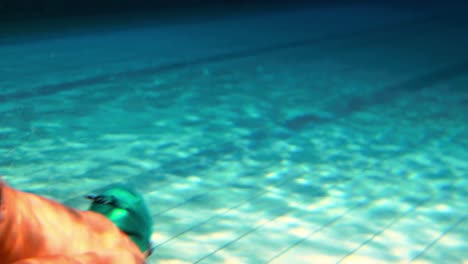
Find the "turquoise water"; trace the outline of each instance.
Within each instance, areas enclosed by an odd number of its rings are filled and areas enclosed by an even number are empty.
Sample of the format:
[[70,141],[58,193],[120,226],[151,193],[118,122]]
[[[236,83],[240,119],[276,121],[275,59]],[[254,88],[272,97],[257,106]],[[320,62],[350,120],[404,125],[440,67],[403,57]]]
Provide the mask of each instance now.
[[155,220],[153,239],[156,249],[149,263],[464,263],[468,261],[467,181],[468,161],[468,26],[453,17],[378,7],[352,6],[236,16],[184,24],[154,26],[94,33],[69,34],[25,42],[11,41],[0,46],[0,154],[0,172],[10,184],[20,189],[36,192],[80,208],[87,208],[82,195],[116,182],[132,185],[145,195]]

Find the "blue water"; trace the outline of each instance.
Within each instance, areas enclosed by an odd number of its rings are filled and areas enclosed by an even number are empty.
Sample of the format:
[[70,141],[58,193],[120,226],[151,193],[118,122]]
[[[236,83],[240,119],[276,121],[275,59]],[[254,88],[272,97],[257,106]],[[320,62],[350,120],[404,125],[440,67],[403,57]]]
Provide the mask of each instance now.
[[4,42],[0,47],[0,173],[12,186],[47,196],[79,208],[87,208],[82,195],[116,182],[132,185],[143,193],[152,211],[155,220],[153,239],[156,249],[149,263],[464,263],[468,261],[467,181],[468,161],[468,25],[453,17],[430,12],[355,5],[231,16],[192,23],[163,24],[76,34],[70,33],[36,40]]

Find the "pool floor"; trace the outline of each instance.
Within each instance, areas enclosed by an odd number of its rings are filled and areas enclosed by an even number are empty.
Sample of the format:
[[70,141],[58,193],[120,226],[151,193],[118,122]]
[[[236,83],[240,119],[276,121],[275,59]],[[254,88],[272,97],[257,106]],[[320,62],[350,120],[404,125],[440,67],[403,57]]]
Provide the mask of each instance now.
[[14,187],[42,194],[84,210],[87,205],[83,195],[116,182],[129,184],[143,193],[153,214],[155,251],[148,263],[468,263],[467,195],[468,191],[468,26],[452,16],[379,7],[354,5],[233,17],[194,24],[183,24],[110,31],[105,34],[82,34],[0,46],[0,115],[0,173]]

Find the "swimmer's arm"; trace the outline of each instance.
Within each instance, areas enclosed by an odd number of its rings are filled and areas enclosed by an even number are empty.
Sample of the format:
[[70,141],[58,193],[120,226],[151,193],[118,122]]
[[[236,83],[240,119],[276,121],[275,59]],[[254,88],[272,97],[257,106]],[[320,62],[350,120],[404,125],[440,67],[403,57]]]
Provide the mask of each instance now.
[[61,255],[41,257],[24,259],[11,264],[79,264],[110,264],[108,263],[117,264],[146,264],[145,260],[140,258],[139,256],[135,256],[128,252],[116,250],[111,251],[95,253],[97,252],[91,252],[73,256],[67,256]]

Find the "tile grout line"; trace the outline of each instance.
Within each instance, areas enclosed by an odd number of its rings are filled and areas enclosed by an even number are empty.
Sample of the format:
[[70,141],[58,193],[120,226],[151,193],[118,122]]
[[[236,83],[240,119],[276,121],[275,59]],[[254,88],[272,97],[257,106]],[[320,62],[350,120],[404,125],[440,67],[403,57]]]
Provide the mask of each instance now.
[[453,230],[460,224],[468,217],[468,215],[465,214],[456,221],[451,225],[440,233],[440,235],[430,242],[419,252],[413,256],[409,259],[408,263],[410,263],[421,257],[426,253],[444,237]]
[[[245,199],[239,203],[234,205],[220,213],[212,215],[212,216],[202,221],[201,221],[194,225],[182,231],[160,243],[155,245],[155,249],[160,247],[177,238],[189,232],[194,230],[199,227],[213,220],[214,219],[218,218],[227,214],[233,210],[238,208],[244,205],[249,202],[253,201],[261,197],[266,194],[271,192],[270,190],[264,189],[261,191],[257,192],[254,194]],[[295,175],[290,177],[274,185],[276,187],[283,185],[287,183],[291,180],[295,179]]]
[[[212,192],[216,192],[226,188],[228,188],[231,183],[232,182],[225,182],[225,184],[212,186],[204,191],[196,194],[168,208],[162,210],[152,215],[154,216],[151,217],[156,217],[168,212],[172,210],[180,207],[191,202],[208,195],[208,194]],[[291,179],[287,178],[289,179],[284,180],[284,182],[281,181],[275,185],[273,186],[281,186],[281,185],[286,183],[290,180],[294,180],[294,177],[291,177]],[[251,197],[253,196],[248,196]]]
[[368,238],[361,243],[355,248],[350,251],[339,259],[336,263],[341,263],[347,258],[353,255],[362,248],[366,246],[369,243],[375,238],[379,236],[396,223],[398,222],[406,216],[417,210],[418,208],[424,204],[429,201],[429,199],[420,202],[408,210],[404,212],[398,216],[394,218],[391,222],[384,226],[384,228],[379,230],[375,232]]
[[296,241],[285,248],[266,261],[265,264],[270,263],[281,256],[288,252],[290,250],[302,243],[308,240],[310,237],[326,228],[332,225],[356,209],[368,204],[367,202],[359,202],[349,208],[343,213],[333,218],[327,222]]
[[256,226],[255,227],[248,230],[232,240],[229,241],[225,243],[216,249],[202,257],[193,262],[195,264],[195,263],[199,263],[204,260],[214,255],[220,251],[224,249],[237,242],[243,238],[256,231],[269,223],[273,222],[280,217],[294,210],[295,209],[287,209],[289,210],[285,210],[280,213]]

